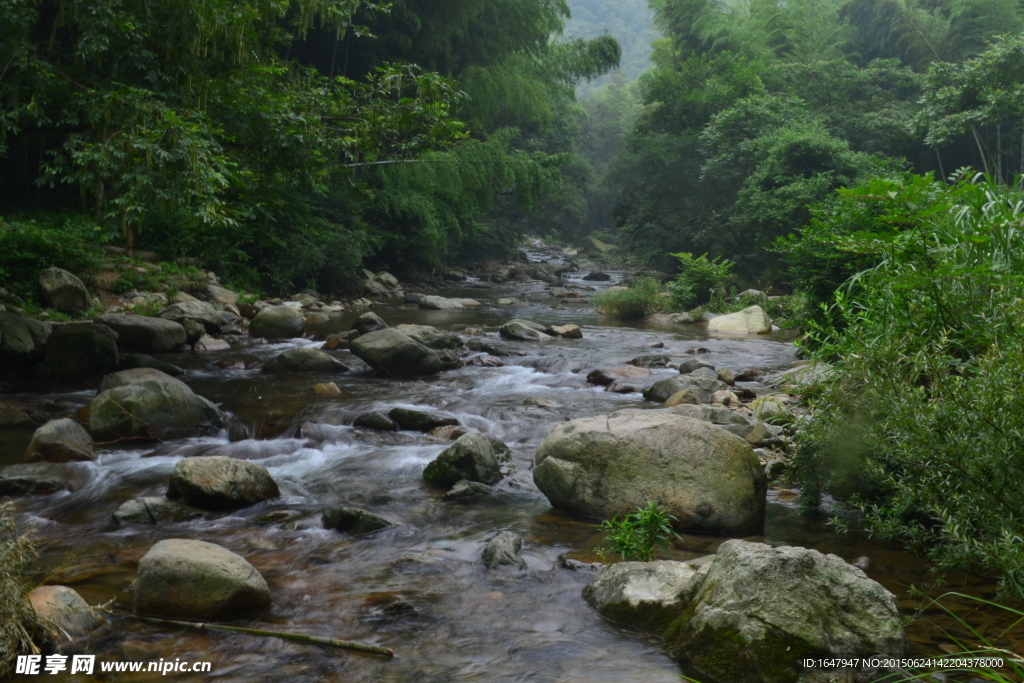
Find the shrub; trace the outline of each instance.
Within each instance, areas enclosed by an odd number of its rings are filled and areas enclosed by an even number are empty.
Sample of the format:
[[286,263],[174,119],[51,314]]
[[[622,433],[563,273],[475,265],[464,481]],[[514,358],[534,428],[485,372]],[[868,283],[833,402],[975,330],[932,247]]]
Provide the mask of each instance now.
[[659,283],[651,278],[642,278],[630,283],[628,289],[624,290],[603,293],[595,298],[595,307],[601,312],[616,318],[625,319],[633,319],[640,318],[660,310],[664,304]]
[[36,616],[26,598],[29,588],[23,580],[29,563],[36,553],[27,536],[18,534],[15,517],[15,505],[9,500],[0,503],[0,680],[12,673],[12,666],[18,654],[39,653],[32,642],[30,631],[36,630]]
[[[625,561],[649,561],[654,555],[655,547],[660,547],[664,552],[669,553],[668,539],[676,535],[670,523],[677,519],[668,513],[656,503],[648,502],[646,507],[641,507],[634,513],[603,521],[597,528],[607,532],[607,541],[610,551],[617,554]],[[599,549],[598,554],[603,556],[604,552]]]
[[1019,446],[1024,423],[1019,387],[1024,368],[1024,337],[1021,333],[1024,305],[1020,288],[1024,280],[1024,206],[1020,193],[981,179],[932,188],[933,203],[915,203],[920,190],[904,183],[879,180],[854,192],[889,206],[867,230],[835,243],[839,248],[868,256],[877,265],[854,276],[828,306],[826,321],[811,328],[818,358],[835,363],[836,372],[812,403],[814,418],[800,437],[794,468],[811,506],[827,492],[861,511],[868,530],[877,537],[899,540],[934,561],[937,568],[977,572],[1000,577],[1005,592],[1024,598],[1024,490],[1015,484],[1024,478],[1024,455]]
[[671,255],[679,259],[680,272],[675,281],[669,284],[669,290],[672,294],[670,304],[673,310],[685,310],[708,303],[725,282],[733,265],[731,261],[720,259],[708,259],[706,254],[696,257],[689,253],[681,252]]
[[101,265],[101,252],[98,245],[98,229],[93,221],[80,217],[55,216],[42,221],[11,222],[0,220],[0,283],[25,302],[37,299],[39,272],[50,267],[58,267],[81,276],[87,276]]

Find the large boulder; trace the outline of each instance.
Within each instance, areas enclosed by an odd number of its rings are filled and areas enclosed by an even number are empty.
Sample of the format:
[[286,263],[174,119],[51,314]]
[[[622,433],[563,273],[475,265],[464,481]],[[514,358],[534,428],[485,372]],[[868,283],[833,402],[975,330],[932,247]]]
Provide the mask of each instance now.
[[396,378],[403,378],[420,375],[438,374],[445,366],[435,351],[414,340],[397,329],[389,328],[362,335],[351,343],[351,351],[374,369]]
[[195,540],[169,539],[158,542],[140,561],[135,588],[135,611],[140,614],[150,614],[169,617],[182,617],[203,620],[230,620],[256,616],[271,604],[270,590],[260,573],[245,559],[215,544]]
[[402,324],[395,326],[398,330],[412,339],[429,348],[437,350],[452,349],[461,349],[464,345],[462,339],[457,335],[453,333],[439,330],[431,326]]
[[748,442],[709,423],[661,411],[624,410],[605,416],[583,418],[555,425],[537,451],[533,479],[555,508],[603,519],[628,514],[652,501],[659,504],[677,519],[677,528],[706,533],[742,533],[759,530],[764,524],[766,476]]
[[502,476],[499,460],[491,440],[478,432],[470,432],[458,438],[450,447],[440,453],[435,460],[428,464],[424,470],[423,476],[426,481],[438,486],[449,488],[462,480],[487,484],[493,484],[501,480]]
[[263,370],[267,372],[312,373],[336,373],[347,372],[348,368],[341,361],[322,351],[311,348],[294,348],[283,351],[265,364]]
[[[894,595],[839,557],[793,546],[775,547],[733,539],[722,544],[715,556],[685,563],[664,563],[652,570],[647,563],[621,563],[608,568],[583,592],[586,600],[606,617],[662,637],[663,647],[683,664],[713,679],[738,683],[807,683],[824,680],[800,665],[803,658],[852,658],[882,654],[899,657],[908,647]],[[857,674],[855,668],[833,672],[833,680],[853,683]]]
[[387,323],[375,313],[371,311],[361,314],[354,322],[352,328],[362,335],[371,332],[388,328]]
[[167,440],[190,436],[214,434],[226,425],[227,419],[217,406],[203,397],[195,394],[185,383],[150,367],[118,372],[105,378],[100,392],[89,405],[89,430],[95,436],[101,438],[133,438],[147,440]]
[[761,308],[755,305],[738,312],[716,317],[708,322],[708,331],[713,332],[731,334],[769,334],[771,330],[771,320]]
[[703,403],[710,403],[715,393],[728,388],[726,384],[714,378],[697,375],[680,375],[656,382],[643,394],[646,399],[663,403],[676,394],[682,391],[691,390],[699,399]]
[[53,585],[44,585],[33,589],[28,595],[29,602],[50,636],[49,640],[55,643],[61,643],[69,639],[83,638],[106,622],[74,589],[65,586]]
[[208,332],[214,333],[219,331],[223,325],[222,313],[215,309],[212,304],[202,301],[189,301],[170,305],[159,312],[158,317],[180,323],[187,318],[202,324]]
[[206,294],[209,301],[220,304],[225,304],[236,305],[239,300],[239,295],[235,292],[226,288],[211,284],[206,287]]
[[88,432],[75,420],[67,418],[49,421],[35,431],[26,453],[26,462],[44,461],[58,463],[95,460],[92,441]]
[[253,505],[280,495],[278,485],[263,466],[250,462],[220,455],[180,459],[171,475],[167,493],[168,500],[176,501],[180,500],[189,505],[208,510],[230,510]]
[[281,339],[294,338],[303,336],[305,328],[304,320],[300,312],[291,307],[285,306],[268,306],[260,310],[252,321],[249,330],[251,336],[272,339]]
[[705,421],[718,426],[744,439],[752,445],[758,445],[765,439],[772,436],[772,432],[758,419],[746,416],[733,410],[705,405],[695,405],[679,404],[671,408],[673,413]]
[[27,366],[41,346],[37,345],[26,318],[21,317],[13,313],[0,311],[0,367],[23,368]]
[[87,289],[80,279],[67,271],[57,268],[50,268],[43,271],[39,277],[39,284],[44,301],[50,306],[68,314],[76,314],[86,310],[91,306]]
[[96,317],[95,322],[105,325],[116,332],[122,345],[128,349],[148,353],[165,353],[175,351],[185,344],[187,339],[185,328],[179,323],[168,319],[130,314],[108,314]]
[[98,375],[109,373],[117,367],[119,360],[119,355],[115,333],[105,326],[91,323],[72,323],[57,327],[50,336],[47,342],[43,364],[43,372],[51,377],[69,381],[80,381]]

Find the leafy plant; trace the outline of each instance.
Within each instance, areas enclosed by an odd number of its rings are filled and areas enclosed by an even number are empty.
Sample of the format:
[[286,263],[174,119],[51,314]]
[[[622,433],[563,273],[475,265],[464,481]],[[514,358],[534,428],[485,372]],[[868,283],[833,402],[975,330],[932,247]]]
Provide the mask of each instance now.
[[629,287],[625,290],[606,292],[595,297],[595,305],[598,311],[619,319],[637,319],[658,311],[663,305],[663,300],[659,283],[652,278],[640,278],[630,283]]
[[[606,541],[610,552],[617,554],[625,561],[638,561],[645,562],[651,560],[657,547],[669,554],[669,539],[677,535],[672,528],[671,522],[676,520],[675,516],[668,514],[660,505],[649,501],[645,507],[641,507],[634,513],[604,521],[596,527],[607,533]],[[599,554],[603,554],[603,550],[598,550]]]
[[731,261],[718,258],[709,259],[707,254],[696,257],[686,252],[671,254],[679,260],[680,272],[675,281],[669,284],[668,288],[672,295],[669,304],[672,310],[688,310],[695,306],[709,303],[724,285],[733,265]]
[[100,267],[102,260],[96,239],[96,222],[79,216],[56,215],[44,219],[21,222],[0,220],[0,279],[5,287],[24,301],[34,301],[38,295],[38,279],[40,271],[50,267],[58,267],[86,278]]

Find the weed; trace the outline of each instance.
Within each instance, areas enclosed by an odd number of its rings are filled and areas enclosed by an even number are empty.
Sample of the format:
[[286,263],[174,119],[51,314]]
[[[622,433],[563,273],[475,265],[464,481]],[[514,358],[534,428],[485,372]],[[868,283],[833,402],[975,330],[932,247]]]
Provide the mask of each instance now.
[[38,629],[37,617],[27,600],[29,586],[23,581],[29,564],[36,554],[31,541],[26,534],[19,535],[16,524],[15,509],[13,502],[6,500],[0,504],[0,680],[11,673],[12,666],[18,654],[37,654],[38,650],[32,642],[31,633]]
[[[648,502],[646,507],[641,507],[634,513],[604,521],[597,527],[608,533],[606,541],[610,547],[610,551],[619,555],[624,561],[648,561],[653,557],[656,547],[661,548],[664,552],[669,553],[668,539],[679,536],[672,529],[671,522],[677,518],[667,513],[661,506],[653,502]],[[603,549],[597,549],[599,555],[604,556]]]
[[625,319],[632,319],[641,318],[662,309],[664,298],[660,296],[661,288],[658,282],[651,278],[641,278],[631,283],[628,289],[600,294],[595,299],[595,306],[601,312],[616,318]]

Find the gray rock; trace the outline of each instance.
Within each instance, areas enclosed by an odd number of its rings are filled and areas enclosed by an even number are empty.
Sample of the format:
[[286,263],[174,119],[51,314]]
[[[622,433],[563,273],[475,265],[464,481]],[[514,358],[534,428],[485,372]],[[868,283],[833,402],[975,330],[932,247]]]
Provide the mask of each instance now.
[[459,425],[458,421],[455,417],[434,412],[402,408],[395,408],[389,411],[388,415],[401,429],[428,432],[438,427]]
[[719,375],[715,369],[706,367],[699,367],[688,374],[695,377],[708,377],[715,380],[720,380]]
[[399,427],[390,417],[378,412],[371,412],[360,415],[353,421],[353,426],[381,431],[396,431]]
[[700,368],[707,368],[714,369],[713,365],[695,358],[687,359],[679,363],[678,369],[681,374],[689,374]]
[[149,353],[165,353],[178,350],[187,340],[186,330],[180,323],[165,319],[131,314],[108,314],[97,317],[94,321],[110,328],[116,332],[122,345],[127,349]]
[[113,514],[115,522],[122,525],[129,524],[154,524],[165,521],[174,522],[196,519],[204,515],[205,511],[160,497],[144,497],[127,501],[120,506]]
[[239,299],[239,295],[233,291],[214,284],[211,284],[206,287],[206,293],[208,300],[214,303],[236,305]]
[[186,332],[186,343],[191,346],[199,342],[206,334],[206,327],[200,322],[189,318],[185,318],[179,323]]
[[117,367],[119,360],[119,355],[115,333],[105,326],[91,323],[72,323],[57,327],[47,342],[43,364],[43,372],[51,377],[69,381],[80,381],[98,375],[109,373]]
[[431,310],[455,310],[464,308],[463,304],[459,301],[438,296],[429,295],[421,297],[418,303],[419,308]]
[[488,496],[493,494],[494,489],[491,487],[479,482],[464,480],[459,480],[451,489],[445,493],[444,498],[451,500],[466,500]]
[[753,446],[772,436],[771,431],[759,420],[748,417],[732,410],[704,405],[691,405],[681,404],[671,408],[672,413],[697,419],[714,424],[744,439]]
[[342,532],[348,532],[359,535],[394,526],[390,521],[361,509],[349,507],[341,507],[324,511],[322,519],[325,527]]
[[167,495],[170,500],[180,500],[189,505],[208,510],[229,510],[253,505],[280,495],[278,486],[265,468],[252,462],[221,456],[207,456],[203,457],[186,458],[178,462],[170,478]]
[[504,361],[499,357],[485,353],[475,356],[468,361],[467,360],[467,365],[482,367],[504,367],[505,365]]
[[607,619],[645,632],[660,634],[683,612],[695,585],[703,575],[698,574],[698,570],[714,557],[709,556],[698,561],[682,562],[673,561],[623,562],[608,565],[583,592],[584,600]]
[[499,334],[504,338],[519,341],[545,341],[554,338],[546,333],[547,328],[536,323],[517,319],[505,323],[499,330]]
[[735,384],[736,376],[731,370],[725,368],[717,367],[714,369],[720,380],[731,386]]
[[394,328],[388,328],[363,335],[351,342],[351,351],[374,369],[396,378],[405,378],[420,375],[429,375],[439,373],[445,366],[435,351],[416,341]]
[[286,306],[267,306],[260,310],[252,321],[249,331],[251,336],[272,339],[281,339],[302,337],[305,330],[305,325],[302,315],[296,309]]
[[92,441],[88,432],[75,420],[67,418],[47,422],[35,431],[26,453],[26,462],[41,461],[59,463],[74,461],[88,461],[95,460]]
[[645,368],[628,365],[612,367],[600,368],[591,371],[586,378],[589,383],[603,386],[607,386],[618,380],[641,380],[652,377],[653,373],[649,370]]
[[407,303],[419,304],[425,297],[426,295],[419,293],[408,293],[404,295],[404,301]]
[[65,466],[44,462],[17,464],[0,468],[0,496],[14,496],[48,494],[66,490],[74,490],[80,483],[74,473],[68,470]]
[[637,357],[627,362],[627,365],[634,366],[640,368],[666,368],[671,360],[670,356],[662,354],[650,354]]
[[11,401],[0,400],[0,429],[15,429],[31,427],[35,425],[36,421],[25,408]]
[[352,328],[357,331],[362,335],[371,332],[388,328],[388,324],[374,312],[366,312],[359,316],[354,322]]
[[555,326],[549,327],[546,331],[547,334],[566,339],[579,339],[583,338],[582,330],[578,325],[572,324],[567,324],[565,325]]
[[399,280],[388,272],[380,272],[375,275],[374,279],[388,287],[394,289],[399,286]]
[[28,600],[36,614],[42,621],[47,634],[47,640],[56,645],[71,639],[85,638],[90,633],[104,624],[105,620],[74,590],[66,586],[44,585],[33,589],[28,595]]
[[187,385],[154,369],[142,368],[119,372],[103,380],[112,388],[101,391],[90,404],[89,417],[89,430],[94,436],[105,439],[124,437],[167,440],[190,436],[214,434],[226,425],[228,419],[216,406],[206,399],[193,393]]
[[429,348],[437,350],[454,349],[462,349],[464,344],[461,338],[454,333],[438,330],[434,327],[421,325],[399,325],[395,328],[417,342]]
[[270,590],[260,573],[245,559],[217,545],[201,541],[181,539],[160,540],[140,561],[135,587],[135,611],[140,614],[150,614],[169,617],[181,617],[210,621],[230,620],[256,616],[271,604]]
[[676,526],[681,529],[709,533],[740,533],[759,530],[764,522],[766,483],[765,473],[747,442],[709,423],[661,411],[624,410],[609,415],[577,419],[554,426],[536,453],[533,480],[555,508],[602,519],[630,513],[652,501],[658,503],[678,519]]
[[462,480],[487,484],[493,484],[501,480],[502,475],[497,455],[490,439],[478,432],[470,432],[460,437],[424,469],[423,476],[425,480],[435,485],[447,488],[453,486]]
[[41,349],[42,345],[37,345],[26,318],[23,318],[12,312],[0,312],[0,367],[9,367],[19,369],[26,368],[31,362],[36,352]]
[[502,531],[487,542],[482,555],[482,560],[485,566],[492,569],[502,565],[510,565],[522,570],[527,570],[527,564],[519,554],[522,548],[523,541],[521,537],[508,531]]
[[230,349],[230,345],[226,340],[215,338],[209,335],[204,334],[193,344],[193,352],[198,353],[211,353],[215,352],[226,351]]
[[311,348],[293,348],[282,352],[265,364],[263,370],[267,372],[283,373],[338,373],[347,372],[348,368],[340,361],[332,356],[320,350]]
[[158,313],[158,317],[180,323],[186,319],[190,319],[202,323],[208,332],[215,333],[219,331],[224,324],[220,313],[210,303],[202,301],[190,301],[192,302],[175,303],[165,308]]
[[714,333],[750,335],[755,334],[767,334],[771,332],[771,320],[761,308],[755,305],[738,312],[725,315],[717,316],[708,322],[708,331]]
[[688,389],[693,391],[698,397],[702,403],[710,403],[716,391],[725,390],[728,386],[718,380],[709,377],[690,375],[682,375],[656,382],[643,394],[646,399],[663,403],[670,397],[677,393]]
[[50,306],[68,314],[76,314],[86,310],[91,306],[87,289],[80,279],[67,271],[57,268],[50,268],[43,271],[39,277],[39,284],[44,301]]
[[613,278],[608,274],[601,271],[593,271],[585,276],[584,275],[582,279],[586,281],[599,281],[604,282],[609,281]]

